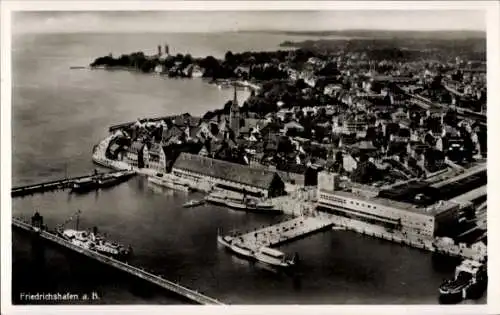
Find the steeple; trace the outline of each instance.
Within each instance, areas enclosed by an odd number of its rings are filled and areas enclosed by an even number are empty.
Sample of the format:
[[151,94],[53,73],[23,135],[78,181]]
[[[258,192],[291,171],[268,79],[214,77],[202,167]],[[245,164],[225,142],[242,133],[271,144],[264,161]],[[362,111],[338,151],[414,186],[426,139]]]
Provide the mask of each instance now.
[[234,91],[234,95],[233,100],[230,111],[230,126],[235,135],[235,137],[238,137],[239,133],[240,125],[240,117],[238,101],[237,96],[237,92],[236,85],[233,85]]
[[234,90],[233,103],[233,107],[237,107],[238,105],[237,92],[236,85],[233,85]]

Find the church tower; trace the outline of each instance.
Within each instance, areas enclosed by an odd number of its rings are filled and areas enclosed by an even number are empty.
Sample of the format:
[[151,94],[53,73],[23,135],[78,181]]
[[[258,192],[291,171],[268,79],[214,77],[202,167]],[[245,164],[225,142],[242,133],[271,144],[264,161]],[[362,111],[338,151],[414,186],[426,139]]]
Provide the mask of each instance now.
[[234,96],[232,104],[230,111],[230,127],[234,133],[236,138],[239,134],[240,124],[240,118],[239,107],[237,97],[237,92],[236,85],[234,85]]

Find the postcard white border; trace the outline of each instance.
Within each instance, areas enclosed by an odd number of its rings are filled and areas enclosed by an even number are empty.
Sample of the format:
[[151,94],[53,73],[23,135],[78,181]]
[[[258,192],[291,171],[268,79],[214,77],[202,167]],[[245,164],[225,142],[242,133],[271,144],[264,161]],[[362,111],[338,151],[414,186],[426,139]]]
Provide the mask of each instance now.
[[[2,1],[1,6],[1,122],[1,246],[1,290],[2,294],[1,303],[2,313],[8,314],[29,313],[44,314],[67,313],[84,314],[94,311],[98,313],[121,313],[180,314],[193,313],[214,314],[229,313],[233,314],[284,313],[289,315],[302,314],[323,314],[335,312],[337,314],[472,314],[491,314],[500,313],[500,296],[498,271],[500,261],[498,257],[500,216],[496,214],[495,206],[500,205],[500,194],[494,192],[500,186],[498,174],[500,166],[496,163],[499,152],[495,146],[499,125],[493,119],[500,116],[499,78],[500,72],[499,25],[499,4],[495,1],[338,1],[250,1],[244,2],[222,1],[88,1]],[[10,12],[15,11],[128,11],[202,10],[213,11],[248,10],[390,10],[485,10],[487,17],[488,108],[489,121],[488,132],[489,161],[494,161],[488,165],[489,180],[488,193],[489,284],[487,305],[427,306],[404,305],[400,306],[375,305],[291,306],[132,306],[11,306],[11,299],[11,200],[10,196],[11,180],[11,64],[10,46],[11,25]]]

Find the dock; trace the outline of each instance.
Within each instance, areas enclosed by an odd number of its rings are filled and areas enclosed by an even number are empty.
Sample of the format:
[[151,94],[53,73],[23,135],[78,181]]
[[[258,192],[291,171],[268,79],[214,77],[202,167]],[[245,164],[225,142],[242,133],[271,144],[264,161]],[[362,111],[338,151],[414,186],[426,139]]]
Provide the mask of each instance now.
[[63,190],[69,188],[74,181],[84,179],[88,179],[105,174],[110,174],[120,173],[118,172],[103,173],[67,178],[46,182],[28,185],[12,187],[11,192],[11,197],[19,197],[29,195],[36,193],[42,193],[57,190]]
[[[192,301],[198,304],[207,305],[223,305],[223,303],[213,298],[207,296],[197,291],[185,287],[179,284],[165,279],[158,275],[153,274],[140,268],[132,266],[125,262],[120,261],[101,254],[97,252],[77,246],[58,236],[47,231],[40,231],[38,234],[41,238],[61,246],[79,253],[97,261],[125,272],[136,277],[175,293]],[[22,230],[35,233],[32,226],[30,224],[14,218],[12,220],[12,226]]]
[[280,245],[306,236],[319,231],[331,228],[334,222],[328,219],[312,217],[298,217],[293,219],[272,225],[237,236],[238,238],[242,239],[244,244],[250,248],[256,250],[262,247],[271,247]]

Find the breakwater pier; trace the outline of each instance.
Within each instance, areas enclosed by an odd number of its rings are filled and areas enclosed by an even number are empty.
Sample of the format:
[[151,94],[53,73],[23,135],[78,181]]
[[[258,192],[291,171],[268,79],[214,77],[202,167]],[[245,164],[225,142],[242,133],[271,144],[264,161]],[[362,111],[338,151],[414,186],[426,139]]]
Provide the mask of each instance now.
[[[29,195],[36,193],[42,193],[55,190],[60,190],[70,188],[73,183],[78,180],[84,180],[89,179],[89,180],[98,176],[104,175],[103,173],[96,173],[98,174],[87,175],[69,178],[65,178],[57,180],[46,182],[28,185],[12,187],[11,192],[11,197],[19,197]],[[119,171],[115,172],[105,173],[105,175],[110,175],[121,173]]]
[[185,287],[177,283],[168,280],[137,267],[128,264],[128,263],[117,260],[101,254],[95,251],[78,246],[48,231],[43,231],[35,232],[33,226],[25,222],[18,219],[12,218],[12,226],[15,228],[36,234],[36,236],[48,241],[79,253],[104,264],[115,268],[141,279],[184,297],[198,304],[207,305],[222,305],[223,303],[213,298],[207,296],[197,291]]
[[325,218],[307,217],[300,216],[274,225],[266,226],[266,227],[236,236],[248,247],[254,250],[257,250],[262,247],[271,247],[280,245],[284,243],[292,241],[311,234],[317,232],[330,228],[334,224],[333,220],[323,219]]

